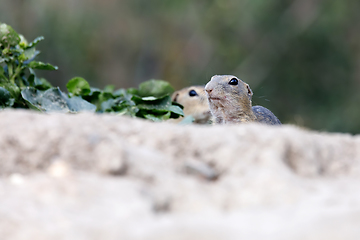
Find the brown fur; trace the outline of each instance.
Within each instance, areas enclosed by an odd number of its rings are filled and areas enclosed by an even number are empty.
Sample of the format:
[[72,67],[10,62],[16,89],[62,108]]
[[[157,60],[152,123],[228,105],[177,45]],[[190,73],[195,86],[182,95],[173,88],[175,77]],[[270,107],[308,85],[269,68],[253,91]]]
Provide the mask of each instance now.
[[[172,100],[184,106],[184,109],[183,109],[185,117],[191,115],[195,119],[194,123],[204,124],[208,123],[211,117],[211,115],[208,103],[206,94],[205,93],[204,86],[190,86],[192,87],[187,87],[177,91],[172,94]],[[189,93],[192,89],[198,94],[194,96],[190,96]],[[180,121],[184,118],[181,118],[177,121]]]
[[[261,106],[256,106],[252,107],[252,101],[251,101],[253,93],[248,84],[234,76],[230,75],[214,75],[205,87],[211,112],[215,119],[215,123],[221,124],[251,122],[258,122],[273,125],[281,124],[274,114],[269,110]],[[229,81],[234,78],[239,81],[237,85],[230,85]]]

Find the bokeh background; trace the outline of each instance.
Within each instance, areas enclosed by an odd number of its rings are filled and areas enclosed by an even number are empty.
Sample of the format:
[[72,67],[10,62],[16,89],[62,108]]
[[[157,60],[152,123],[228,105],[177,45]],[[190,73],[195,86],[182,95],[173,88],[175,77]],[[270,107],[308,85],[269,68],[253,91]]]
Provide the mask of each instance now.
[[66,82],[73,77],[81,76],[88,80],[92,86],[103,87],[108,84],[112,84],[119,88],[135,87],[143,81],[154,78],[169,81],[176,89],[195,84],[205,84],[214,74],[234,74],[249,84],[254,92],[253,103],[265,106],[273,111],[283,123],[295,124],[315,130],[360,133],[360,1],[344,0],[202,0],[195,1],[185,0],[63,0],[59,1],[41,0],[0,0],[0,21],[10,25],[29,40],[41,35],[46,39],[37,46],[42,52],[38,59],[58,66],[59,70],[55,72],[44,72],[38,73],[64,90]]

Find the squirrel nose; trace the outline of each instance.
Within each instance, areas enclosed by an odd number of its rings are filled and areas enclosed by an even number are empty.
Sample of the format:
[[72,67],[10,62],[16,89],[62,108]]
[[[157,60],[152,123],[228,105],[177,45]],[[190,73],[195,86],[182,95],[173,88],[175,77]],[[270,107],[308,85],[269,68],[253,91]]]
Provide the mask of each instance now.
[[211,94],[209,93],[211,93],[213,89],[205,89],[207,93]]

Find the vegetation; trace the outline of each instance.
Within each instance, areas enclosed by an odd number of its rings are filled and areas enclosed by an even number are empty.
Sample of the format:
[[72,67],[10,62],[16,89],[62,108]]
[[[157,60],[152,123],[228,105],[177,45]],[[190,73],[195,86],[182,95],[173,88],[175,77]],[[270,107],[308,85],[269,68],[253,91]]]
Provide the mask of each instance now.
[[101,112],[111,112],[158,121],[184,116],[181,106],[172,102],[170,95],[174,90],[169,83],[159,80],[151,80],[140,84],[139,88],[121,89],[114,91],[114,86],[106,86],[103,90],[91,87],[87,81],[80,77],[75,77],[66,84],[69,94],[64,93],[57,87],[53,87],[45,78],[38,78],[35,73],[35,69],[42,70],[57,70],[57,67],[50,64],[37,61],[35,59],[40,52],[35,49],[36,45],[45,38],[39,37],[29,43],[23,36],[18,34],[11,26],[3,23],[0,27],[0,108],[12,107],[17,108],[30,108],[45,112],[57,111],[66,112],[94,111]]
[[46,1],[42,0],[6,0],[1,3],[0,14],[0,21],[8,23],[30,39],[40,35],[46,36],[46,40],[36,47],[42,51],[41,58],[44,62],[49,62],[61,67],[56,71],[43,71],[41,76],[51,80],[54,85],[64,89],[68,80],[75,76],[82,76],[93,86],[102,88],[109,83],[122,88],[136,87],[141,83],[149,79],[165,79],[177,89],[192,85],[206,84],[214,74],[234,74],[249,84],[254,92],[253,103],[267,107],[284,123],[300,125],[307,128],[325,131],[360,133],[360,112],[358,107],[360,100],[360,13],[360,1],[346,0],[313,1],[309,0],[210,0],[206,1],[174,0],[170,1],[126,0],[121,1],[109,0]]

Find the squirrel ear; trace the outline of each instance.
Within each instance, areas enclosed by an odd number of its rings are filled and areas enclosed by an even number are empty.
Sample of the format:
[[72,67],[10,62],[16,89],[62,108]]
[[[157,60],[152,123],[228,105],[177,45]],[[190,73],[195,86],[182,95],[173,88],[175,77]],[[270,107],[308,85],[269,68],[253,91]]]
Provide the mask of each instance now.
[[253,93],[251,89],[247,83],[246,85],[248,92],[248,94],[251,98],[253,94]]

